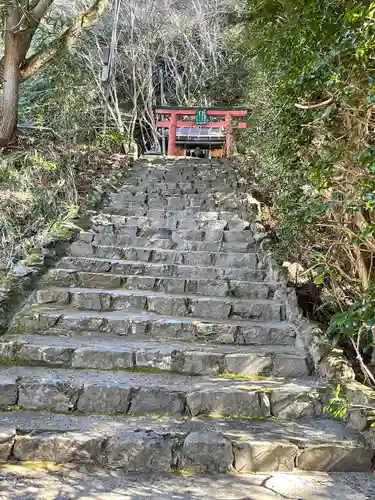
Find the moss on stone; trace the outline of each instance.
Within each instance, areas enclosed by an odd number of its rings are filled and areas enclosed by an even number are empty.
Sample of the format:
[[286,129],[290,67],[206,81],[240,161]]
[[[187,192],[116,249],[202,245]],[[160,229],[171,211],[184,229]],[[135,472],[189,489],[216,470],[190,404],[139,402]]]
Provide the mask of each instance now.
[[[217,420],[215,419],[228,420],[236,420],[257,421],[272,421],[276,420],[275,417],[254,416],[234,415],[225,415],[215,412],[213,412],[203,417],[211,419]],[[203,419],[198,417],[198,421]]]
[[4,367],[15,366],[20,365],[21,364],[18,359],[18,358],[12,356],[12,357],[1,356],[0,354],[0,368]]
[[226,372],[219,374],[219,377],[222,378],[236,380],[256,380],[260,381],[263,380],[267,380],[268,377],[263,375],[257,375],[249,376],[238,374]]
[[26,411],[26,408],[23,406],[18,404],[16,405],[10,405],[2,409],[3,411],[8,412],[17,412]]

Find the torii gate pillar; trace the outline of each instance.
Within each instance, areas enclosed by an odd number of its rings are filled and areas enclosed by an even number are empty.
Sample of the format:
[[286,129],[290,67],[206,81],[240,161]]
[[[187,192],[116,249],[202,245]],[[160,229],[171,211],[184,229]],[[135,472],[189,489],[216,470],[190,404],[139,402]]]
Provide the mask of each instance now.
[[170,118],[168,146],[168,156],[174,156],[175,154],[176,143],[177,121],[177,112],[172,112]]

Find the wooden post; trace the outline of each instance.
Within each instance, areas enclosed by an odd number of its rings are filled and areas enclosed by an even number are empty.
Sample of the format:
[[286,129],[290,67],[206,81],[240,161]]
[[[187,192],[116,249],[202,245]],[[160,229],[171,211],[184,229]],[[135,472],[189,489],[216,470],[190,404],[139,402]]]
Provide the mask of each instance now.
[[226,135],[226,154],[228,158],[230,155],[232,143],[231,125],[232,119],[232,118],[231,114],[226,114],[225,117],[226,127],[225,125]]
[[175,156],[176,133],[177,125],[177,111],[172,111],[170,118],[169,136],[168,145],[168,156]]

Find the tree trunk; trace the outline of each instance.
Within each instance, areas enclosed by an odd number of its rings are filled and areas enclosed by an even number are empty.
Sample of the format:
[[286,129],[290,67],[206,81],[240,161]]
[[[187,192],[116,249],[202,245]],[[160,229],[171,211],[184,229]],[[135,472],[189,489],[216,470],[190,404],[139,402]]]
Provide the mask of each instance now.
[[3,89],[0,131],[0,147],[5,146],[10,142],[14,135],[16,130],[18,119],[19,85],[20,87],[20,58],[17,35],[17,31],[21,17],[21,12],[19,7],[12,5],[7,8],[7,12],[5,34],[4,66]]
[[3,86],[2,105],[0,111],[0,148],[8,145],[15,133],[18,120],[19,89],[21,81],[31,76],[53,59],[57,57],[65,50],[70,50],[80,35],[97,23],[107,5],[109,0],[93,0],[91,6],[73,20],[72,25],[63,32],[59,37],[26,60],[26,55],[35,32],[44,16],[54,0],[38,0],[30,11],[25,14],[17,0],[10,0],[9,5],[6,9],[6,27],[4,39],[5,43],[4,57],[0,61],[0,77],[3,76]]

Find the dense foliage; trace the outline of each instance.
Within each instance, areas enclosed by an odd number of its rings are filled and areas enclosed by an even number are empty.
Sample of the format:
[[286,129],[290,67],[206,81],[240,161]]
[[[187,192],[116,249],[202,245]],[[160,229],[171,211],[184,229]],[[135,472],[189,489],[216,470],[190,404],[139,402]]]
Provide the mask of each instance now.
[[371,330],[375,322],[374,298],[375,204],[375,2],[354,0],[248,0],[242,33],[237,42],[239,50],[247,56],[253,75],[249,81],[246,98],[253,111],[247,141],[256,160],[253,174],[260,190],[271,204],[276,221],[279,255],[285,259],[302,264],[318,285],[325,288],[325,301],[331,303],[331,309],[340,311],[331,319],[330,332],[332,338],[362,351],[372,344]]

